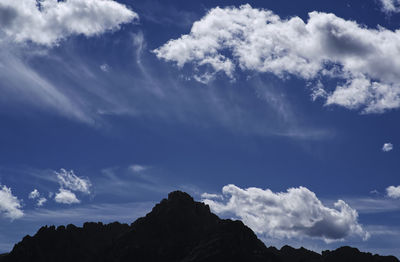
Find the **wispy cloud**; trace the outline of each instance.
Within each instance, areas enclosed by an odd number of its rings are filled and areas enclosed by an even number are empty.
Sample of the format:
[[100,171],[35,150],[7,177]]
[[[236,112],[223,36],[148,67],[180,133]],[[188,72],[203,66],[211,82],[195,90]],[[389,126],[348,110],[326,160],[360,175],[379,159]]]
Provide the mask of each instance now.
[[399,211],[400,209],[400,202],[395,200],[381,197],[367,198],[369,197],[354,197],[352,198],[345,198],[345,201],[354,208],[361,214],[365,214],[384,213],[388,212]]
[[0,74],[0,80],[3,82],[1,87],[3,94],[1,101],[5,103],[22,103],[46,110],[49,109],[67,117],[79,120],[86,123],[92,123],[94,119],[90,118],[80,103],[67,95],[61,90],[45,78],[38,73],[26,63],[20,55],[12,52],[4,52],[9,47],[5,47],[0,43],[2,49],[0,52],[0,63],[1,67]]
[[95,188],[95,194],[100,195],[112,195],[122,197],[132,196],[141,192],[166,193],[174,190],[174,187],[163,181],[155,175],[148,172],[144,172],[147,168],[143,166],[135,164],[128,167],[114,167],[106,168],[101,171],[101,176],[97,176],[94,182]]
[[[293,108],[278,89],[264,84],[255,77],[245,84],[251,88],[245,92],[240,91],[242,88],[228,89],[214,82],[204,87],[192,80],[188,79],[154,59],[147,47],[145,32],[139,31],[119,40],[120,45],[132,54],[132,69],[125,70],[104,58],[99,62],[84,58],[76,52],[79,48],[72,46],[55,50],[46,50],[47,53],[27,59],[21,54],[9,54],[0,60],[4,65],[5,70],[0,70],[0,77],[4,91],[2,98],[5,105],[25,105],[17,110],[28,110],[25,104],[52,114],[58,114],[97,127],[107,126],[107,121],[121,115],[136,118],[156,119],[162,122],[191,124],[200,127],[221,127],[235,133],[254,134],[262,136],[284,136],[299,139],[325,139],[332,136],[332,131],[327,128],[319,128],[302,121],[302,117],[297,114],[298,108]],[[105,73],[99,69],[99,64],[108,65],[113,74]],[[32,67],[30,63],[39,60],[43,68]],[[265,103],[254,103],[248,102],[257,99],[265,101]],[[55,75],[62,75],[65,81],[59,81]],[[65,46],[74,44],[67,42]]]
[[147,0],[149,1],[137,2],[135,4],[135,8],[140,15],[142,20],[146,20],[153,23],[158,24],[165,26],[173,26],[183,28],[189,28],[194,21],[200,17],[194,12],[183,10],[182,8],[178,8],[173,5],[171,5],[164,1],[152,0]]
[[127,203],[108,203],[96,204],[58,209],[51,209],[29,210],[23,220],[23,221],[40,222],[44,224],[49,223],[61,224],[64,223],[83,223],[89,221],[96,221],[109,222],[113,221],[128,222],[132,222],[137,218],[143,216],[148,212],[149,212],[155,203],[153,202],[131,202]]
[[135,164],[133,165],[132,165],[129,167],[133,172],[138,173],[142,172],[148,169],[149,167],[141,165]]
[[82,177],[78,177],[74,172],[73,170],[67,171],[68,170],[62,168],[60,171],[55,171],[58,181],[61,187],[62,188],[69,189],[69,190],[81,192],[86,194],[90,194],[90,190],[91,184],[90,180],[87,178]]
[[400,1],[398,0],[380,0],[380,2],[382,6],[382,11],[388,14],[393,13],[399,13],[400,11]]

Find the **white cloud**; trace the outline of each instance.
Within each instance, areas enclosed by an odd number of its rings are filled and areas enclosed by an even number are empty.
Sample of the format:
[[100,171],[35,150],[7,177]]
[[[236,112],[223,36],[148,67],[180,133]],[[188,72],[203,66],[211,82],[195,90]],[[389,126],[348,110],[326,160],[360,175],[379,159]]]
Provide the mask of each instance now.
[[382,148],[382,151],[387,152],[394,150],[392,149],[394,148],[392,143],[385,143]]
[[87,178],[80,177],[76,176],[73,170],[68,171],[62,168],[59,172],[55,172],[60,185],[62,189],[68,189],[74,191],[82,192],[83,193],[90,194],[90,190],[91,184],[90,180]]
[[49,112],[59,113],[68,117],[79,120],[86,123],[93,123],[93,119],[91,118],[83,107],[77,100],[63,92],[60,84],[54,84],[39,73],[32,67],[27,64],[24,60],[16,55],[13,55],[13,48],[9,45],[2,45],[0,40],[0,79],[2,83],[3,103],[12,102],[10,103],[20,102],[24,103],[25,108],[27,103],[33,105],[39,108],[45,109]]
[[[243,71],[248,70],[273,74],[284,79],[293,74],[311,83],[318,82],[317,94],[313,93],[314,100],[318,96],[326,100],[326,105],[338,105],[351,109],[359,109],[366,113],[377,113],[400,107],[400,77],[398,73],[400,69],[400,50],[397,44],[400,40],[400,30],[393,31],[380,27],[376,29],[369,29],[352,21],[345,20],[331,13],[311,12],[307,22],[298,17],[282,19],[269,10],[252,8],[249,4],[238,7],[214,8],[200,20],[194,23],[190,33],[168,42],[154,51],[158,58],[176,62],[179,68],[189,63],[193,64],[198,80],[200,71],[208,78],[219,71],[234,79],[234,72],[239,68]],[[333,90],[325,87],[319,83],[320,79],[337,79],[337,85]]]
[[395,199],[400,198],[400,186],[394,187],[396,186],[391,186],[386,189],[387,195],[388,197],[393,198]]
[[105,63],[101,65],[100,68],[103,72],[109,72],[110,68],[111,67],[107,64]]
[[1,187],[0,192],[0,214],[1,214],[6,217],[12,219],[16,219],[21,218],[24,214],[22,207],[21,202],[18,198],[13,195],[11,189],[6,186],[0,186]]
[[382,5],[382,10],[386,13],[396,13],[400,12],[400,0],[380,0]]
[[218,199],[222,200],[224,199],[222,195],[216,194],[207,193],[203,193],[201,196],[202,199]]
[[259,234],[265,234],[274,238],[290,238],[307,236],[314,238],[321,238],[328,242],[343,239],[349,236],[359,236],[365,239],[369,238],[369,233],[365,231],[358,222],[358,213],[342,200],[338,200],[334,205],[334,209],[324,206],[314,193],[304,187],[294,188],[290,188],[285,192],[275,193],[268,189],[265,190],[257,188],[242,189],[233,185],[228,185],[223,187],[223,196],[226,201],[221,201],[215,200],[215,196],[207,199],[207,195],[203,195],[203,201],[210,206],[213,211],[219,214],[230,213],[239,218],[247,225]]
[[43,206],[47,201],[47,199],[43,197],[41,198],[39,198],[36,205],[39,207]]
[[55,198],[54,198],[57,203],[68,204],[73,204],[80,203],[80,202],[79,198],[78,200],[75,194],[69,190],[60,188],[59,190],[60,191],[56,193]]
[[130,166],[130,169],[134,172],[138,173],[139,172],[146,171],[144,170],[148,169],[146,166],[140,165],[135,164],[135,165]]
[[29,197],[28,195],[29,199],[35,199],[39,197],[40,195],[39,191],[36,189],[34,189],[31,193],[30,191]]
[[39,197],[41,196],[40,192],[36,189],[34,189],[29,195],[29,199],[37,199],[37,201],[36,205],[39,207],[43,206],[47,201],[47,199],[43,197]]
[[138,15],[124,5],[112,0],[67,0],[63,1],[51,0],[21,0],[17,1],[13,0],[2,0],[0,3],[0,21],[2,25],[1,32],[13,41],[20,43],[30,41],[38,44],[50,46],[55,45],[61,40],[72,35],[84,35],[88,37],[101,34],[107,31],[119,29],[120,25],[138,19]]

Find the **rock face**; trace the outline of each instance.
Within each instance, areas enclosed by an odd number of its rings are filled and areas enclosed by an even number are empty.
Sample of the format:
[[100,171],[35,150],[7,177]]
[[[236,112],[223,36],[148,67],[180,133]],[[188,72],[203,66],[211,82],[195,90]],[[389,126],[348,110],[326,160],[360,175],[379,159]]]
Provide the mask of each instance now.
[[73,262],[173,262],[212,262],[217,261],[242,262],[330,262],[337,261],[344,262],[348,261],[357,262],[399,262],[395,257],[384,257],[361,252],[356,249],[348,247],[343,247],[333,251],[324,251],[322,255],[302,248],[296,249],[285,245],[281,250],[272,247],[267,248],[256,236],[253,232],[240,221],[222,220],[212,213],[207,205],[194,201],[192,197],[183,192],[175,191],[155,206],[151,212],[144,217],[140,218],[130,225],[115,223],[104,225],[100,223],[87,223],[81,228],[70,225],[66,227],[42,227],[33,237],[27,236],[19,243],[15,245],[12,251],[6,255],[0,255],[0,262],[24,262],[28,261],[47,262]]

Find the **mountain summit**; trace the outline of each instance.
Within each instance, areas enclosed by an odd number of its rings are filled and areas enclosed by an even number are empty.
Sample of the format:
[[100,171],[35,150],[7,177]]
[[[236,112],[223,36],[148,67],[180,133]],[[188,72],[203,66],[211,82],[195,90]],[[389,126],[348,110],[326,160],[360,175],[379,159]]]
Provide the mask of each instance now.
[[28,261],[47,262],[73,262],[124,262],[128,261],[147,262],[212,262],[216,261],[237,262],[330,262],[338,261],[343,262],[400,262],[393,256],[384,257],[361,252],[355,248],[343,247],[333,251],[324,251],[321,255],[303,248],[297,249],[287,246],[279,250],[273,247],[267,248],[256,236],[251,229],[246,226],[240,221],[224,220],[212,213],[207,205],[196,201],[188,194],[180,191],[176,191],[171,193],[157,205],[144,217],[140,218],[130,225],[115,223],[104,225],[100,223],[85,223],[82,228],[72,225],[56,227],[52,226],[42,227],[33,237],[27,236],[19,243],[15,245],[11,252],[0,257],[0,262],[24,262]]

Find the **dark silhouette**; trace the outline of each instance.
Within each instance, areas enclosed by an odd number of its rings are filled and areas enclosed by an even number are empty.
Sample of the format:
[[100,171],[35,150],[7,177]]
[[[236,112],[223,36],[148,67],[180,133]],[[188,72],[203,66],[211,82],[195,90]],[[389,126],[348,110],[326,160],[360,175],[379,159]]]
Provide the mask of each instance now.
[[176,191],[168,194],[168,199],[164,199],[158,204],[144,217],[140,218],[130,225],[115,222],[107,225],[100,223],[85,223],[82,228],[72,225],[56,227],[42,227],[33,237],[27,236],[19,243],[15,245],[12,251],[8,254],[0,255],[0,262],[25,262],[29,261],[46,262],[62,262],[66,261],[81,262],[197,262],[323,262],[399,262],[394,256],[381,256],[360,252],[357,248],[343,247],[333,251],[324,251],[322,255],[303,248],[297,249],[288,246],[284,246],[279,250],[273,247],[267,248],[256,236],[251,230],[240,221],[222,220],[212,213],[207,205],[195,201],[187,193]]

